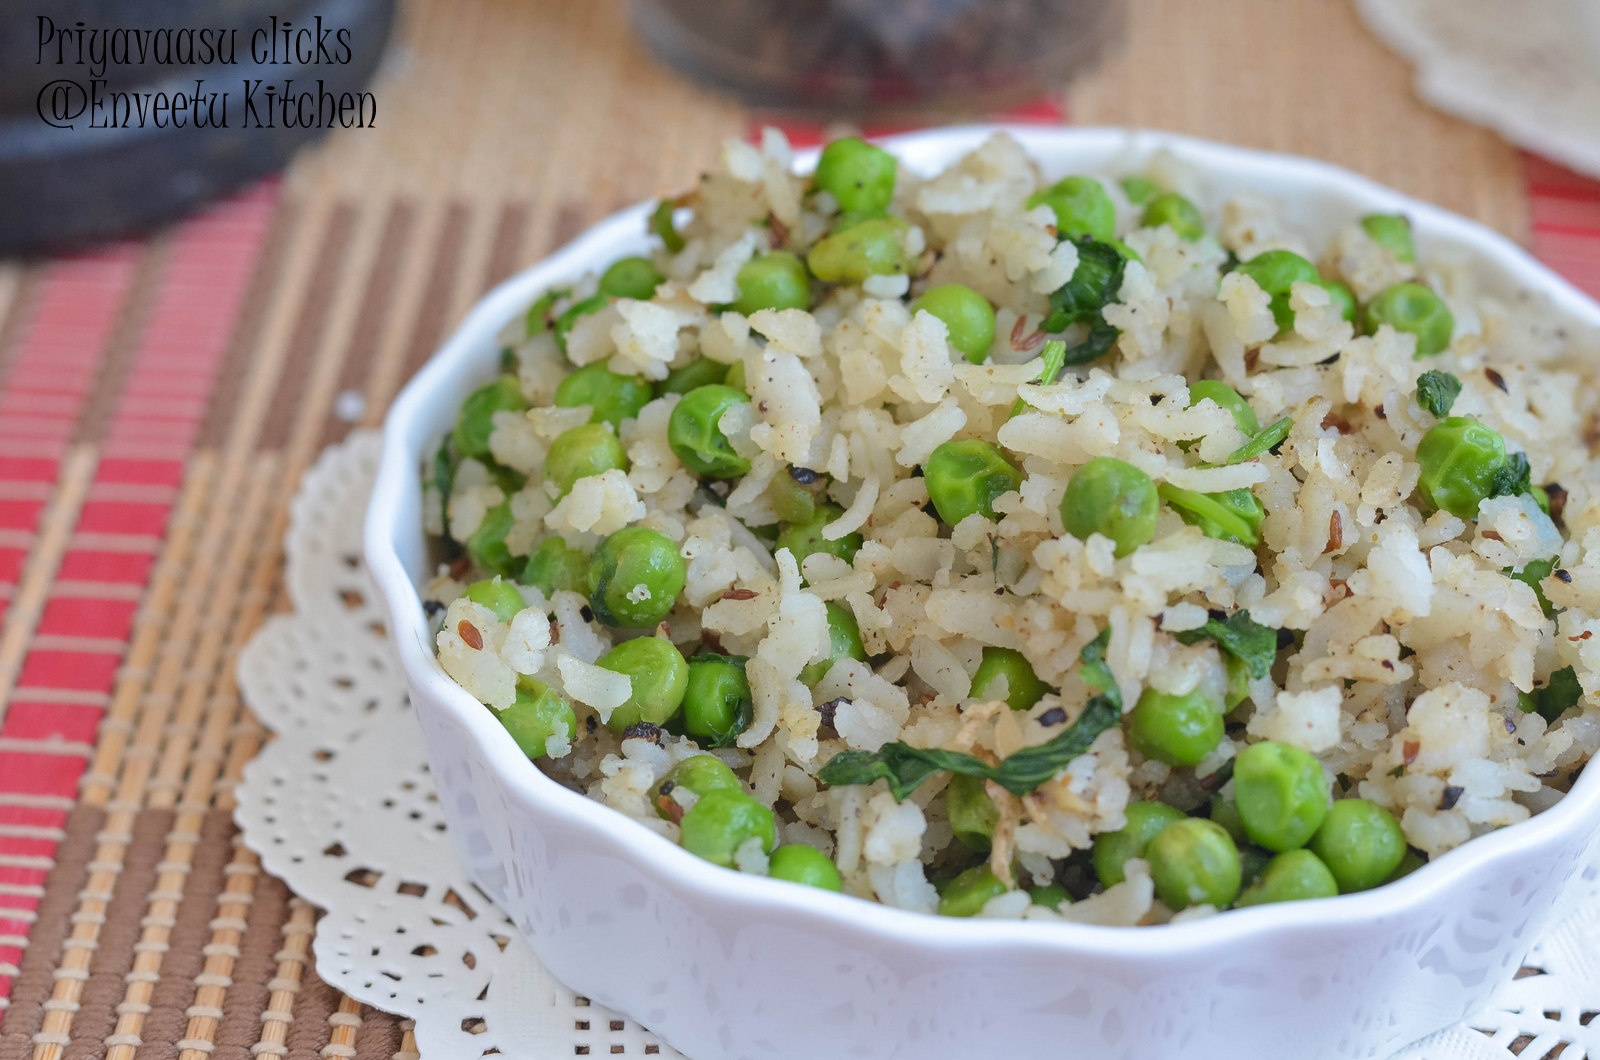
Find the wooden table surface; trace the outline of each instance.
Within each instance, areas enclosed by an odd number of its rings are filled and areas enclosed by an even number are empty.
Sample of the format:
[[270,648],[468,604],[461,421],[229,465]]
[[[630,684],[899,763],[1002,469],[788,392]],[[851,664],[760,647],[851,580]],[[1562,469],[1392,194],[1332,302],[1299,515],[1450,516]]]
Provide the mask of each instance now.
[[[350,1001],[317,979],[307,952],[316,912],[260,870],[231,825],[232,787],[264,737],[234,688],[233,658],[265,615],[286,605],[280,574],[287,505],[307,464],[354,425],[376,426],[393,394],[486,287],[623,204],[687,187],[725,138],[746,134],[758,117],[663,70],[629,34],[620,0],[410,2],[379,84],[377,128],[340,132],[273,180],[153,237],[50,263],[0,265],[0,944],[0,1059],[415,1056],[404,1022]],[[1406,65],[1363,30],[1346,0],[1132,0],[1126,48],[1064,95],[1061,109],[1074,123],[1152,126],[1328,159],[1501,228],[1592,284],[1600,274],[1600,190],[1417,101]]]

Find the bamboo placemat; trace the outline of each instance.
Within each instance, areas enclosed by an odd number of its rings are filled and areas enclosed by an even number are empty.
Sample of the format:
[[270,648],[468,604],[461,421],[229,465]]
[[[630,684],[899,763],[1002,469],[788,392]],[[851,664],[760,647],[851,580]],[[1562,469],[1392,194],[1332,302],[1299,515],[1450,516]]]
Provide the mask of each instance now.
[[[232,786],[264,738],[233,686],[234,656],[267,613],[284,607],[280,548],[297,479],[319,450],[357,424],[376,426],[393,394],[483,290],[622,204],[687,187],[723,138],[747,131],[755,118],[659,69],[628,35],[619,1],[462,0],[409,6],[380,84],[378,128],[339,134],[272,181],[154,237],[55,262],[0,267],[0,1060],[83,1058],[401,1057],[416,1054],[403,1021],[345,999],[315,976],[308,950],[316,913],[262,871],[231,826]],[[1328,158],[1482,220],[1524,240],[1591,290],[1600,289],[1600,187],[1518,153],[1493,135],[1426,109],[1409,92],[1409,70],[1367,35],[1343,0],[1135,0],[1126,51],[1073,89],[1062,108],[1075,122],[1149,125]]]

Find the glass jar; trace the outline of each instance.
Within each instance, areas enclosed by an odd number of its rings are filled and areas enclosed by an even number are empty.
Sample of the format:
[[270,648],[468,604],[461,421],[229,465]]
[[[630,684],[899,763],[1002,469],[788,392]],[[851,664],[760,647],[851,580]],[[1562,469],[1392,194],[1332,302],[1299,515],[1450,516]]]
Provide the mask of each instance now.
[[929,111],[985,112],[1035,98],[1093,65],[1121,35],[1123,0],[632,0],[634,27],[661,59],[692,76],[737,95],[748,105],[830,117]]

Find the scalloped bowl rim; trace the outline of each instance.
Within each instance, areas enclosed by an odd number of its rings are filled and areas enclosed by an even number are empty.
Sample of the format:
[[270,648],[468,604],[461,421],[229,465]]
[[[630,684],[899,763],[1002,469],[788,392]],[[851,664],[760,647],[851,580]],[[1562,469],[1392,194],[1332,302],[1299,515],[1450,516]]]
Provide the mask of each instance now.
[[[521,806],[611,838],[648,873],[717,900],[818,921],[901,944],[944,950],[1015,948],[1038,952],[1156,958],[1193,954],[1288,928],[1354,926],[1428,906],[1478,876],[1577,829],[1600,827],[1600,770],[1587,768],[1560,802],[1528,819],[1471,840],[1398,881],[1366,892],[1304,902],[1258,906],[1176,924],[1131,928],[1055,922],[940,917],[716,867],[621,813],[552,781],[524,756],[506,731],[480,703],[446,675],[435,659],[420,598],[399,556],[395,535],[415,531],[395,523],[402,496],[420,491],[418,470],[425,450],[409,438],[432,393],[546,286],[593,270],[604,253],[636,238],[654,201],[622,209],[489,293],[399,395],[385,420],[382,455],[364,530],[366,563],[387,604],[392,639],[410,683],[448,710],[451,720],[469,731],[500,780]],[[994,132],[1008,132],[1027,148],[1046,143],[1133,158],[1164,150],[1219,183],[1238,173],[1273,173],[1348,199],[1354,210],[1407,213],[1421,241],[1443,236],[1490,260],[1519,285],[1545,298],[1552,309],[1600,331],[1600,307],[1500,233],[1331,164],[1302,157],[1245,149],[1163,132],[1106,127],[1048,127],[984,124],[921,131],[878,139],[915,170],[952,161]],[[816,149],[796,153],[798,169],[814,166]]]

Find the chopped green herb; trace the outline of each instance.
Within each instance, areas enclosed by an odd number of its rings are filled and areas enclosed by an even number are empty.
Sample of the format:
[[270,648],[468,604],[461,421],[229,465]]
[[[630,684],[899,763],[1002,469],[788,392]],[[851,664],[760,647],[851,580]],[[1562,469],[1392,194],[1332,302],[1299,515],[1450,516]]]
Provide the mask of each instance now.
[[1265,677],[1270,671],[1277,654],[1277,630],[1257,624],[1246,610],[1241,609],[1221,621],[1211,617],[1203,627],[1173,634],[1182,644],[1191,645],[1205,638],[1213,639],[1224,652],[1240,660],[1247,668],[1252,677],[1258,679]]
[[1548,723],[1553,723],[1564,713],[1580,701],[1584,692],[1572,665],[1552,672],[1545,686],[1519,696],[1519,704],[1525,713],[1538,713]]
[[1388,771],[1386,775],[1394,779],[1406,776],[1406,766],[1401,764]]
[[1418,379],[1417,390],[1419,404],[1436,417],[1443,418],[1448,415],[1462,388],[1462,383],[1457,377],[1450,373],[1438,370],[1428,370]]
[[649,221],[649,231],[661,239],[666,250],[670,253],[677,253],[682,250],[685,244],[681,235],[676,229],[674,222],[675,207],[671,200],[662,200],[652,214]]
[[1064,351],[1066,364],[1084,364],[1096,359],[1112,348],[1120,332],[1104,321],[1103,312],[1105,306],[1114,302],[1122,284],[1126,258],[1112,245],[1086,237],[1076,242],[1080,260],[1071,279],[1050,295],[1051,312],[1041,325],[1046,332],[1057,333],[1076,323],[1085,322],[1090,326],[1089,336],[1076,346]]
[[1490,497],[1515,496],[1531,492],[1530,466],[1526,454],[1520,452],[1508,455],[1504,464],[1496,470],[1490,484]]
[[1551,576],[1556,567],[1557,561],[1554,557],[1545,559],[1530,561],[1518,572],[1513,568],[1505,568],[1504,572],[1514,579],[1530,586],[1534,591],[1546,618],[1553,618],[1561,610],[1554,607],[1548,599],[1542,587],[1543,581]]
[[867,784],[885,778],[896,801],[905,799],[924,781],[941,770],[994,781],[1015,795],[1023,796],[1050,779],[1088,749],[1102,732],[1117,725],[1121,716],[1121,695],[1113,675],[1103,659],[1109,636],[1109,628],[1080,652],[1083,679],[1099,693],[1089,699],[1077,720],[1048,742],[1021,750],[992,765],[968,754],[936,748],[915,748],[898,741],[886,744],[876,752],[847,750],[834,757],[818,773],[819,779],[833,786]]
[[1261,430],[1249,441],[1229,455],[1224,464],[1231,465],[1245,462],[1260,457],[1273,449],[1286,440],[1294,424],[1293,417],[1284,417]]
[[[442,505],[448,508],[453,486],[453,480],[455,465],[449,436],[447,434],[435,455],[433,465],[433,484],[440,496]],[[448,520],[446,520],[445,535],[448,539]]]
[[[1040,385],[1048,385],[1055,382],[1066,363],[1065,358],[1067,350],[1064,342],[1056,340],[1046,344],[1040,356],[1041,368],[1034,381]],[[1027,404],[1020,396],[1015,403],[1010,415],[1013,417],[1021,413]]]

